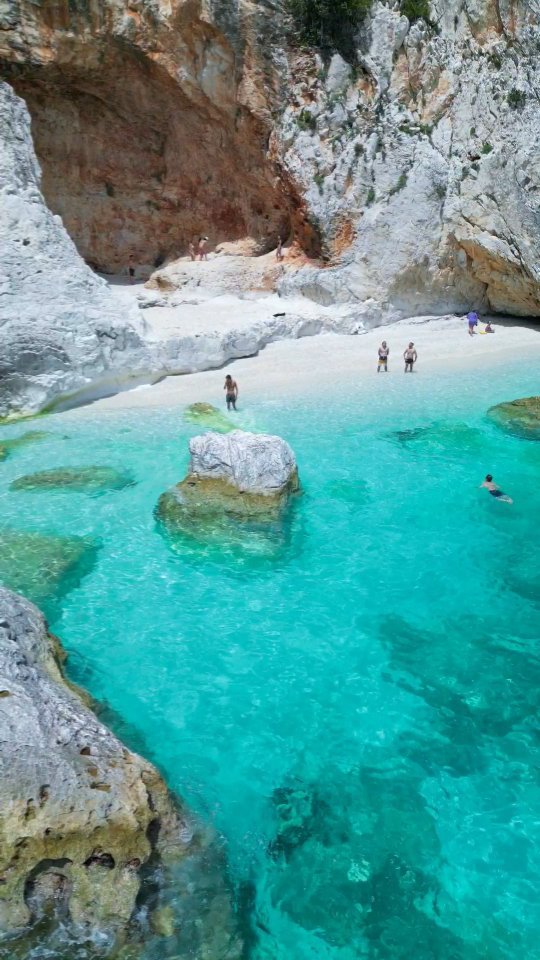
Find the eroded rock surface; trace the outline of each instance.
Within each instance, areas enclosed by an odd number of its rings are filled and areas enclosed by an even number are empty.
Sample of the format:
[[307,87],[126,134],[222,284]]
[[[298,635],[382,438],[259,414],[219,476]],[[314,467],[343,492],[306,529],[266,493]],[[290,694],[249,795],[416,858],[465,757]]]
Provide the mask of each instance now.
[[274,148],[307,204],[309,218],[318,224],[330,269],[299,270],[294,278],[286,278],[282,290],[300,289],[322,302],[373,298],[408,314],[467,309],[472,305],[520,315],[540,315],[540,168],[536,146],[540,130],[538,41],[540,8],[527,0],[511,3],[487,0],[430,0],[429,23],[419,17],[413,24],[401,14],[400,3],[375,0],[357,39],[360,69],[354,76],[337,54],[327,69],[318,56],[304,53],[291,60],[292,82],[289,102],[275,131]]
[[28,111],[24,103],[6,83],[0,82],[0,244],[2,251],[0,266],[0,330],[2,342],[0,361],[0,417],[13,413],[33,413],[62,395],[78,391],[97,381],[110,387],[148,367],[148,355],[140,336],[138,310],[131,317],[119,316],[106,284],[85,265],[58,217],[47,208],[40,190],[40,171],[33,148]]
[[[142,907],[145,893],[145,876],[152,879],[147,909],[159,908],[155,916],[155,933],[173,936],[183,897],[194,899],[199,880],[194,860],[206,858],[207,876],[204,885],[204,902],[190,956],[204,957],[218,944],[223,956],[239,956],[224,885],[214,891],[215,872],[208,842],[186,812],[175,806],[156,768],[126,748],[95,716],[74,689],[64,683],[60,667],[61,647],[48,633],[43,617],[31,603],[0,587],[0,804],[0,933],[19,933],[46,912],[60,919],[76,939],[95,939],[88,955],[95,957],[125,939],[138,902]],[[164,866],[177,861],[180,905],[176,910],[155,900]],[[180,865],[189,863],[184,876]]]
[[225,435],[210,432],[190,440],[191,459],[187,476],[183,481],[161,496],[156,509],[157,518],[169,534],[183,536],[208,544],[227,543],[261,556],[274,554],[282,549],[287,539],[287,532],[282,523],[284,509],[291,495],[299,490],[298,472],[294,455],[288,444],[278,437],[235,430]]

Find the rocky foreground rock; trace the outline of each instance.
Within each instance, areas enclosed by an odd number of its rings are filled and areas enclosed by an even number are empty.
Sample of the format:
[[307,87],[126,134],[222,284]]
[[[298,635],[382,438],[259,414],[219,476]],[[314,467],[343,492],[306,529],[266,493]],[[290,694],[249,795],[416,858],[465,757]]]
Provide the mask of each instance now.
[[[161,777],[152,765],[126,748],[95,716],[76,690],[66,685],[61,672],[62,650],[50,633],[39,610],[19,596],[0,587],[0,933],[20,933],[46,913],[56,915],[76,938],[105,937],[105,943],[122,942],[137,908],[144,905],[145,884],[152,875],[153,894],[145,909],[157,907],[155,882],[161,864],[197,858],[205,845],[187,814],[175,806]],[[221,911],[214,912],[209,939],[221,936],[221,947],[230,917],[223,888],[220,892]],[[209,866],[205,882],[205,904],[211,912],[213,875]],[[174,933],[174,915],[169,911],[167,935]],[[155,928],[163,927],[163,915],[156,915]],[[190,864],[191,898],[195,873]],[[228,948],[236,955],[231,936]],[[205,927],[201,913],[199,926]]]

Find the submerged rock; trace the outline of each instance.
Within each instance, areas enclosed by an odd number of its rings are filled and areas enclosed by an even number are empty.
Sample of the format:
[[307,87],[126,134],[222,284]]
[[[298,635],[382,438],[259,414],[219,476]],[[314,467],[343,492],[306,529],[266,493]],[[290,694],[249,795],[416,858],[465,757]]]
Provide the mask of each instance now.
[[540,440],[540,396],[523,398],[497,405],[489,409],[488,416],[500,427],[508,432],[525,439],[534,440]]
[[199,885],[203,887],[207,916],[201,911],[193,956],[202,956],[219,934],[227,956],[238,957],[239,948],[231,921],[230,905],[223,879],[216,881],[210,842],[188,814],[174,803],[160,775],[151,764],[126,748],[97,718],[62,677],[59,642],[48,633],[46,623],[37,608],[19,596],[0,587],[0,761],[11,774],[0,779],[0,869],[0,933],[19,934],[46,915],[49,935],[54,924],[73,939],[88,942],[92,949],[76,956],[110,955],[125,941],[132,920],[137,941],[141,936],[140,909],[148,915],[149,928],[168,938],[175,932],[172,909],[161,902],[161,878],[169,872],[178,881],[180,898],[192,903]]
[[0,583],[20,593],[39,605],[47,604],[66,592],[69,588],[75,586],[92,567],[95,557],[97,547],[96,542],[87,538],[53,536],[15,530],[8,528],[0,528]]
[[16,450],[27,445],[47,438],[49,434],[43,431],[29,431],[19,437],[0,441],[0,461],[4,460],[11,455],[12,451]]
[[205,429],[222,433],[226,433],[231,432],[237,429],[236,425],[217,409],[213,405],[203,402],[198,402],[189,406],[184,413],[184,418],[187,422],[196,424],[198,426]]
[[184,480],[161,497],[157,506],[157,515],[167,526],[185,528],[216,519],[245,519],[263,523],[276,520],[280,515],[290,495],[299,489],[298,473],[294,455],[288,444],[279,437],[253,434],[236,430],[226,436],[210,433],[193,438],[190,442],[191,459],[188,474]]
[[122,489],[133,484],[133,478],[130,474],[119,471],[111,467],[91,466],[87,467],[69,467],[46,470],[23,476],[18,478],[11,483],[10,489],[19,490],[59,489],[66,488],[80,492],[92,493]]

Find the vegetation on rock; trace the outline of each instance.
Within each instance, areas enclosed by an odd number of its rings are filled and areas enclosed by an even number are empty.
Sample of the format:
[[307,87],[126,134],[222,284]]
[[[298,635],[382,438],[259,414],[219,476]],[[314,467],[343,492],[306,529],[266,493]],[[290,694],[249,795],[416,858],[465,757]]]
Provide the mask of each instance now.
[[368,12],[372,4],[372,0],[287,0],[287,7],[293,18],[297,28],[297,35],[300,42],[317,47],[328,53],[336,50],[349,60],[354,59],[355,54],[354,39],[355,32],[364,17]]

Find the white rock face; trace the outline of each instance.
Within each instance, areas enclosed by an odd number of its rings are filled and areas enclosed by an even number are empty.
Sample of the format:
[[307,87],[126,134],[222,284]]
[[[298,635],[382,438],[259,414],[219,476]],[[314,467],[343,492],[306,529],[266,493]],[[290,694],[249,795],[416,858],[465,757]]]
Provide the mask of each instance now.
[[148,368],[149,358],[141,338],[142,326],[138,309],[127,317],[118,317],[106,283],[96,276],[80,258],[60,219],[49,211],[40,192],[40,171],[32,143],[29,117],[25,104],[6,83],[0,82],[0,329],[2,347],[0,353],[0,416],[18,412],[32,413],[65,394],[77,391],[92,383],[111,387]]
[[280,437],[239,431],[234,431],[225,435],[210,432],[192,439],[189,446],[191,457],[189,473],[201,479],[224,480],[242,492],[247,493],[271,496],[279,495],[295,482],[297,471],[296,459],[290,446]]
[[[336,96],[320,73],[320,62],[314,56],[311,69],[303,54],[303,83],[295,84],[277,136],[277,147],[289,176],[299,184],[313,222],[317,223],[330,264],[325,270],[301,270],[284,281],[282,290],[300,289],[320,302],[373,298],[384,309],[389,306],[404,315],[466,310],[472,306],[521,315],[540,315],[540,166],[537,146],[540,133],[540,63],[537,47],[540,30],[540,6],[535,3],[503,3],[492,0],[431,0],[430,19],[437,29],[420,19],[412,25],[400,13],[399,4],[376,1],[361,31],[358,59],[364,71]],[[316,118],[316,129],[308,130],[297,121],[305,108]]]

